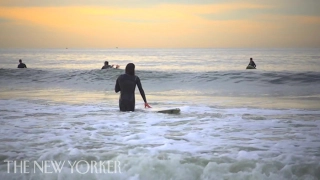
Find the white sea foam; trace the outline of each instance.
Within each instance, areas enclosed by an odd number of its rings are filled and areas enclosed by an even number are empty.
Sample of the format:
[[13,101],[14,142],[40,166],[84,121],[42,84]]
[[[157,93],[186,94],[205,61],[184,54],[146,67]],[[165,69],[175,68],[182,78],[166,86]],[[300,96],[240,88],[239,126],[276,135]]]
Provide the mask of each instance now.
[[[96,179],[110,178],[119,179],[220,179],[228,178],[235,179],[274,179],[319,178],[319,151],[320,145],[319,136],[320,120],[313,117],[319,117],[319,111],[293,110],[250,109],[246,108],[219,108],[206,106],[182,105],[180,115],[163,114],[139,110],[140,104],[136,113],[129,112],[125,113],[119,112],[111,103],[87,105],[58,103],[54,105],[35,101],[21,100],[0,100],[1,113],[0,117],[1,129],[1,150],[0,155],[2,160],[19,160],[40,161],[51,160],[68,161],[116,160],[121,162],[122,174],[88,174],[84,177]],[[5,172],[7,164],[1,163],[1,177],[7,179],[22,177],[29,177],[33,179],[46,179],[58,177],[65,179],[72,179],[79,176],[70,173],[70,168],[66,167],[58,174],[9,174]],[[309,171],[303,171],[306,166]]]

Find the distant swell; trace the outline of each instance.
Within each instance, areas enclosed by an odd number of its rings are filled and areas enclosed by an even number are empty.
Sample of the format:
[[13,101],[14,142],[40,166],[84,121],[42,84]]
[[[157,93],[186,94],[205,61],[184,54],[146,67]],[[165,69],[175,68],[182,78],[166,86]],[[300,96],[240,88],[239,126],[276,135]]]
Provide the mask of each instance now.
[[[249,70],[251,71],[223,71],[201,72],[184,72],[142,71],[137,70],[136,73],[140,78],[144,86],[150,91],[169,91],[178,89],[184,91],[200,91],[205,94],[215,91],[228,92],[246,92],[256,94],[263,93],[267,94],[271,92],[283,94],[290,94],[292,91],[295,94],[306,94],[310,93],[315,94],[319,93],[320,78],[320,72],[272,72]],[[1,85],[8,86],[12,88],[24,86],[55,88],[64,88],[88,90],[113,90],[115,82],[118,76],[123,73],[123,70],[117,70],[113,69],[109,70],[51,70],[29,69],[0,69]]]
[[[301,84],[320,83],[320,72],[269,72],[247,71],[222,71],[187,73],[175,73],[143,71],[137,71],[136,74],[142,79],[153,81],[170,81],[191,82],[205,82],[220,81],[237,83],[244,82],[263,82],[271,84]],[[72,70],[56,71],[33,69],[0,69],[0,76],[3,82],[9,80],[13,83],[21,81],[22,82],[29,82],[36,81],[49,83],[53,82],[72,81],[77,82],[81,81],[84,83],[101,81],[106,80],[115,80],[124,70]]]

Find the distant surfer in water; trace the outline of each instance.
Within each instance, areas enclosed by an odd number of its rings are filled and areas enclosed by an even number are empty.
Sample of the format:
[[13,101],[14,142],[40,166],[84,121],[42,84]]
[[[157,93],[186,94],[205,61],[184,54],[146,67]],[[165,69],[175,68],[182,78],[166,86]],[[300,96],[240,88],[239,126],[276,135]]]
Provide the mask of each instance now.
[[19,64],[17,68],[27,68],[27,66],[23,63],[22,62],[22,61],[23,60],[19,59]]
[[121,66],[117,65],[109,65],[109,62],[107,61],[105,61],[104,65],[101,69],[115,68],[117,69]]
[[115,91],[117,94],[120,90],[121,92],[119,100],[119,105],[120,111],[134,111],[135,109],[135,88],[137,84],[140,93],[143,99],[145,104],[145,108],[151,108],[150,106],[147,102],[145,94],[140,81],[139,77],[135,75],[135,66],[132,62],[126,65],[125,74],[120,75],[116,80]]
[[255,68],[256,68],[256,65],[252,58],[250,58],[250,60],[249,65]]

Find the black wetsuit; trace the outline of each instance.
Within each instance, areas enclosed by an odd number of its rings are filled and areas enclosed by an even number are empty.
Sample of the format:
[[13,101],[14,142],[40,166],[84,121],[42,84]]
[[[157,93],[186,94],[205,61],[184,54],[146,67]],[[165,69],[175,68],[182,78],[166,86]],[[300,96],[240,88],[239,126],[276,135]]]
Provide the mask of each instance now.
[[106,65],[104,66],[100,69],[105,69],[112,68],[112,66],[110,65]]
[[17,68],[27,68],[27,67],[24,63],[20,63]]
[[249,65],[254,66],[252,67],[256,67],[256,65],[254,61],[250,61]]
[[146,99],[144,91],[141,84],[140,80],[138,76],[134,76],[127,74],[123,74],[119,76],[116,82],[115,89],[116,94],[117,92],[121,91],[120,97],[119,100],[119,105],[120,111],[134,111],[135,109],[135,90],[136,84],[145,103],[147,102]]

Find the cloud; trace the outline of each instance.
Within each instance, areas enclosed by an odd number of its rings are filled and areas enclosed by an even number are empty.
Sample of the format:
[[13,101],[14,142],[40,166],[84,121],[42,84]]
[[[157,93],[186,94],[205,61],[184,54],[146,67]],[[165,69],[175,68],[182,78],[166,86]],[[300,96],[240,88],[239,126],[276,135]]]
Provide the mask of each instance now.
[[4,18],[0,18],[0,23],[7,23],[12,21],[12,19]]
[[204,18],[205,18],[209,20],[226,20],[224,21],[233,20],[247,20],[255,18],[257,15],[262,14],[268,13],[273,11],[274,7],[270,6],[254,4],[235,4],[232,6],[226,5],[222,10],[220,5],[215,8],[220,9],[213,12],[203,13],[199,14]]

